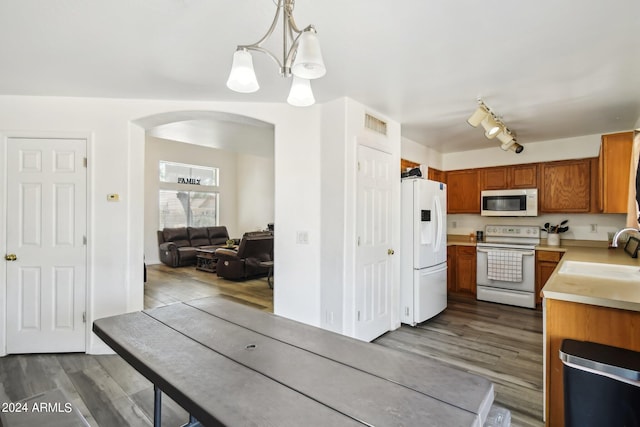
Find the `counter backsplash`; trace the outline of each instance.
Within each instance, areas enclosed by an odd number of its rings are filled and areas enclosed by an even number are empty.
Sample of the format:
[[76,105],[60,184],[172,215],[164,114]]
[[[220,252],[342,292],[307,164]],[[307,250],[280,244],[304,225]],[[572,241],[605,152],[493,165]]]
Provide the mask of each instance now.
[[[534,217],[484,217],[479,215],[463,214],[452,214],[447,216],[447,233],[451,235],[468,235],[484,229],[486,225],[494,224],[505,225],[536,225],[542,228],[545,223],[559,223],[563,220],[569,219],[570,226],[569,230],[561,235],[562,240],[575,240],[608,241],[608,232],[614,232],[624,227],[626,219],[626,214],[563,214],[547,214]],[[547,233],[543,231],[541,235],[542,240],[547,238]],[[596,231],[592,231],[594,223]]]

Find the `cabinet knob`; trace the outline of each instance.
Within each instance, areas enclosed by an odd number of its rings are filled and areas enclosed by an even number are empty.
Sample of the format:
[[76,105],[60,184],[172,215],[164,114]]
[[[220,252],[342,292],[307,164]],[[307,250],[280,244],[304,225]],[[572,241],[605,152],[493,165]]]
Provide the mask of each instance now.
[[10,261],[15,261],[17,260],[17,256],[14,254],[9,254],[5,255],[5,260]]
[[393,255],[395,253],[393,249],[388,249],[388,255]]

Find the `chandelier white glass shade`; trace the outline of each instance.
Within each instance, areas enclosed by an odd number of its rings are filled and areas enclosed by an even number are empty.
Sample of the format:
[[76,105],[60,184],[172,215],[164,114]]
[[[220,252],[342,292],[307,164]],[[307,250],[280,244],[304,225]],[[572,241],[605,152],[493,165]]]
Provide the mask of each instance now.
[[292,75],[306,79],[316,79],[322,77],[326,74],[326,69],[323,61],[319,41],[314,29],[304,30],[298,39],[298,46],[291,69]]
[[289,95],[287,101],[290,105],[302,107],[312,105],[316,102],[310,86],[310,80],[306,79],[300,78],[294,75],[292,81],[292,83]]
[[[258,41],[250,45],[239,45],[234,54],[232,68],[226,85],[232,90],[243,93],[249,93],[257,91],[259,87],[253,66],[250,51],[262,52],[271,58],[278,65],[280,74],[284,77],[294,76],[288,101],[291,105],[302,106],[312,105],[315,101],[308,80],[319,78],[327,74],[315,28],[311,24],[302,30],[298,29],[292,14],[294,8],[295,0],[278,0],[276,13],[272,23],[264,36]],[[273,34],[282,13],[282,44],[282,56],[278,57],[262,46]],[[306,84],[303,79],[307,80]]]
[[235,52],[233,56],[233,63],[231,72],[227,81],[227,86],[234,91],[242,93],[251,93],[259,90],[259,85],[255,73],[251,54],[247,50],[241,49]]
[[509,150],[519,153],[523,151],[524,147],[516,142],[515,134],[501,121],[481,99],[478,99],[478,107],[466,121],[472,126],[477,127],[481,125],[485,132],[485,137],[489,139],[497,138],[501,144],[501,148],[506,151]]

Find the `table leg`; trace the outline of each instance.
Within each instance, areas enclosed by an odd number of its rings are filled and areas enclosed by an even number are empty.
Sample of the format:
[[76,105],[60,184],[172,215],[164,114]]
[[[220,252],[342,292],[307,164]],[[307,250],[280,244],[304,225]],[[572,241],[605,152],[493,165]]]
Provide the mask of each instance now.
[[189,415],[189,423],[182,426],[180,427],[203,427],[201,423],[192,415]]
[[154,427],[161,427],[161,397],[162,393],[160,389],[155,385],[154,386]]

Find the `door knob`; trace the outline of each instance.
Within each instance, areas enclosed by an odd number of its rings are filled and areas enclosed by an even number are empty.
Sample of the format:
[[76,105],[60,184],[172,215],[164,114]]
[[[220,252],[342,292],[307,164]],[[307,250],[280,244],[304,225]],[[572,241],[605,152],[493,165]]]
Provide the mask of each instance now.
[[393,249],[388,249],[388,255],[393,255],[395,253]]
[[9,254],[5,255],[5,260],[9,261],[13,261],[17,260],[17,256],[14,254]]

